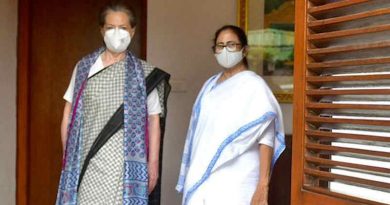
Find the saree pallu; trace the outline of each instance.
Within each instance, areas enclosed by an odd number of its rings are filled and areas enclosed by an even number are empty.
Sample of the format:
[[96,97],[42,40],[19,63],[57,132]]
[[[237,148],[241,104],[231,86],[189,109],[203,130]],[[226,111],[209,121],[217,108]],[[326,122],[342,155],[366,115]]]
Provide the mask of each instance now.
[[[211,77],[202,88],[194,105],[184,149],[180,174],[176,189],[183,194],[183,205],[202,204],[219,204],[234,205],[249,204],[251,198],[259,179],[259,154],[258,147],[259,143],[268,145],[274,148],[271,166],[273,166],[285,147],[282,114],[279,106],[275,98],[263,79],[251,71],[243,71],[220,83],[216,83],[221,74]],[[264,138],[265,131],[269,129],[272,125],[271,138]]]
[[[121,151],[124,159],[123,168],[123,181],[122,200],[123,204],[148,204],[148,198],[147,185],[148,180],[145,141],[146,118],[147,114],[146,107],[146,96],[144,74],[139,60],[129,52],[128,52],[124,61],[125,73],[125,79],[123,87],[124,119],[123,150]],[[90,68],[105,48],[101,48],[93,53],[85,57],[78,63],[74,93],[73,97],[72,108],[69,127],[67,143],[56,204],[61,205],[77,205],[77,184],[82,164],[83,142],[83,126],[85,110],[84,107],[84,92],[87,85],[87,79]]]

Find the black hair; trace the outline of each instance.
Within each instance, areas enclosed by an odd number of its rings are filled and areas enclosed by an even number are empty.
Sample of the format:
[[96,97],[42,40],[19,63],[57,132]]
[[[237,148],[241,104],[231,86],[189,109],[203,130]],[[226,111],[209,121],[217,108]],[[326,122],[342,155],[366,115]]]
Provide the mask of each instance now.
[[[216,45],[218,36],[219,36],[222,31],[229,30],[233,32],[238,38],[243,48],[248,46],[248,42],[247,37],[245,31],[241,28],[237,26],[231,25],[225,25],[220,28],[215,32],[214,41],[214,46]],[[246,56],[243,59],[243,63],[244,63],[247,68],[248,66],[248,62]]]
[[102,8],[99,13],[99,26],[102,27],[104,26],[108,12],[112,11],[117,12],[122,12],[126,13],[129,18],[130,24],[133,29],[136,26],[137,22],[136,23],[136,18],[134,10],[130,7],[123,3],[123,1],[118,0],[116,1],[112,1]]

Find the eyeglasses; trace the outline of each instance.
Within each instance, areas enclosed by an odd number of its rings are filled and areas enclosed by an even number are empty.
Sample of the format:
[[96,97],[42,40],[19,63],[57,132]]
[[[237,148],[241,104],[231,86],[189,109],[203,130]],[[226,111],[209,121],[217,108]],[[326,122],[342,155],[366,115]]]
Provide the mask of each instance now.
[[222,44],[218,44],[213,46],[212,48],[215,54],[216,53],[221,53],[224,48],[226,47],[227,51],[232,52],[234,52],[240,50],[242,48],[242,44],[241,43],[237,43],[233,41],[229,41],[225,44],[227,45]]

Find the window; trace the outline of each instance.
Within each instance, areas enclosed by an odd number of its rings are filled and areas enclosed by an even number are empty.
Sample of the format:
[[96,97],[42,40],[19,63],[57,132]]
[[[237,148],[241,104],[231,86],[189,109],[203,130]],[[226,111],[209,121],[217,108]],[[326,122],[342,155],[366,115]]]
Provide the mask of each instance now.
[[294,76],[294,113],[292,199],[293,204],[390,204],[390,1],[386,0],[303,0],[296,2],[296,28]]

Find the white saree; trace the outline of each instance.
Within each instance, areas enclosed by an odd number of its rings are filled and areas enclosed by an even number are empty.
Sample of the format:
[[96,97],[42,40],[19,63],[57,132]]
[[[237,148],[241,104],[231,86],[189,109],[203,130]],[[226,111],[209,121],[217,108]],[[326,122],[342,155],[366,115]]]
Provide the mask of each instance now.
[[242,71],[221,83],[217,84],[220,74],[211,77],[204,85],[194,105],[183,155],[183,159],[178,184],[176,188],[179,192],[183,192],[183,205],[217,204],[232,205],[244,205],[249,204],[259,179],[259,143],[275,148],[271,167],[285,148],[282,118],[280,108],[274,96],[262,78],[251,71]]

